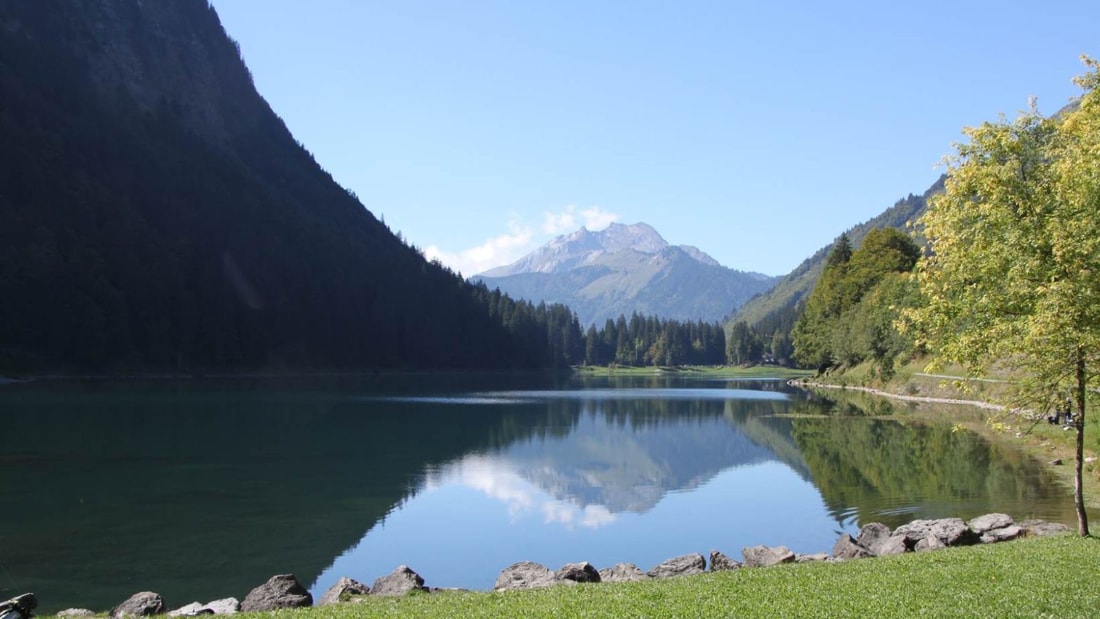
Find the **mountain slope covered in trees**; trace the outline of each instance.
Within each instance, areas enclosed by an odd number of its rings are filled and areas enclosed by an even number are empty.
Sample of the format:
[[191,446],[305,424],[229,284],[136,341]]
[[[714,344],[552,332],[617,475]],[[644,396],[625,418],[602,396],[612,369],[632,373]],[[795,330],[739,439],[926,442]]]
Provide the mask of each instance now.
[[[231,371],[265,369],[521,367],[554,365],[545,355],[546,330],[526,329],[519,323],[539,321],[534,306],[511,307],[512,329],[489,311],[489,295],[406,245],[325,172],[296,140],[255,89],[238,50],[205,0],[142,2],[138,0],[8,0],[0,8],[0,258],[0,371]],[[532,346],[521,332],[532,333],[541,346]]]

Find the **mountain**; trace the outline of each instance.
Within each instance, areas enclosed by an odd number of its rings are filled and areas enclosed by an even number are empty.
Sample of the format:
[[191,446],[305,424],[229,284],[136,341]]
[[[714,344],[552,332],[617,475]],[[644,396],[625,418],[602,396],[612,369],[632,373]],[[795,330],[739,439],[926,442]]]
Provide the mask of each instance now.
[[206,0],[4,0],[0,8],[0,232],[0,372],[245,371],[264,369],[527,367],[540,364],[486,310],[485,293],[403,243],[316,163],[256,90],[237,47]]
[[752,296],[772,288],[777,278],[755,273],[748,273],[724,267],[699,249],[688,246],[672,246],[652,227],[643,223],[628,225],[613,223],[604,230],[595,232],[582,228],[576,232],[558,237],[512,264],[493,269],[472,278],[491,288],[497,288],[513,297],[539,302],[563,303],[575,310],[583,326],[634,313],[684,321],[720,321]]
[[[812,291],[823,271],[825,260],[832,247],[831,243],[817,251],[784,277],[770,290],[750,300],[740,307],[730,320],[730,325],[741,320],[752,326],[762,327],[763,335],[768,335],[778,328],[785,327],[788,331],[800,311],[801,305]],[[905,230],[910,222],[915,222],[926,211],[928,198],[943,190],[944,177],[942,176],[921,195],[910,194],[874,218],[848,229],[845,233],[854,247],[858,247],[865,235],[871,230],[890,227]]]

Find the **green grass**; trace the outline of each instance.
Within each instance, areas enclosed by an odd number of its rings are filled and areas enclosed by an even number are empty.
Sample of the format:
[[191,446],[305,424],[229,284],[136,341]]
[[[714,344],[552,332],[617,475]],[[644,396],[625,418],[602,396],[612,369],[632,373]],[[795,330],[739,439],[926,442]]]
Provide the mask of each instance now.
[[1100,589],[1096,582],[1100,572],[1100,539],[1062,536],[829,564],[817,563],[751,569],[637,583],[562,586],[536,591],[493,593],[459,592],[392,598],[363,598],[363,602],[313,609],[280,611],[273,614],[283,619],[354,619],[374,617],[692,617],[983,617],[1100,617]]

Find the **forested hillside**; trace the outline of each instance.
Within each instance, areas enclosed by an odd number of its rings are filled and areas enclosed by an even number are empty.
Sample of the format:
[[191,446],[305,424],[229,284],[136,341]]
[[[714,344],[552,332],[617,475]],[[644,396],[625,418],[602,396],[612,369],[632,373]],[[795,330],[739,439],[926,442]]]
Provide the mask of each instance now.
[[0,211],[0,372],[232,371],[270,369],[535,367],[559,364],[548,352],[544,327],[553,308],[512,305],[510,327],[489,311],[487,295],[401,241],[313,161],[255,89],[238,50],[205,0],[146,2],[138,0],[8,0],[0,4]]
[[[736,312],[726,326],[732,340],[742,340],[743,345],[758,348],[761,356],[766,354],[784,362],[792,362],[791,330],[805,307],[806,301],[821,277],[832,245],[820,249],[780,280],[773,289],[750,300]],[[876,217],[852,227],[842,235],[853,248],[858,248],[867,234],[874,230],[886,228],[905,230],[910,222],[916,222],[925,211],[930,197],[943,191],[944,177],[941,177],[921,195],[910,194]],[[738,345],[736,341],[731,341],[731,346]]]

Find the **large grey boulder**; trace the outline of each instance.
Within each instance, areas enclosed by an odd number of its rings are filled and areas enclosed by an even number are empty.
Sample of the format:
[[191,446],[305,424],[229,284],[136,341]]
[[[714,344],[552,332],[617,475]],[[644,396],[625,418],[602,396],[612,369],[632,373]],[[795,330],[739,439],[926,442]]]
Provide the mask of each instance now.
[[324,606],[347,601],[350,597],[366,595],[370,594],[370,588],[366,585],[353,579],[346,577],[341,577],[338,581],[322,594],[316,606]]
[[710,571],[729,571],[741,568],[741,563],[716,550],[711,550],[709,559]]
[[795,563],[825,562],[830,561],[830,557],[828,553],[813,553],[809,554],[805,553],[796,553]]
[[842,534],[834,545],[832,552],[834,558],[843,560],[864,558],[874,556],[873,552],[861,545],[848,533]]
[[159,594],[152,592],[141,592],[135,594],[125,601],[113,608],[109,614],[111,618],[136,617],[162,614],[167,611],[167,607],[163,599]]
[[230,597],[212,601],[204,605],[204,608],[213,611],[213,614],[222,615],[230,615],[239,612],[241,603],[235,597]]
[[[943,545],[950,546],[972,544],[978,542],[978,537],[961,518],[944,518],[933,520],[916,520],[899,527],[894,531],[894,535],[904,535],[919,545],[921,541],[929,537],[935,537]],[[928,542],[926,546],[935,544]]]
[[168,617],[191,617],[203,614],[215,614],[212,610],[206,609],[202,603],[196,601],[171,611],[167,613]]
[[534,562],[525,561],[513,564],[502,571],[495,582],[494,589],[498,591],[511,590],[522,590],[549,587],[555,584],[554,572],[542,565]]
[[929,535],[917,541],[914,547],[914,552],[923,552],[942,549],[948,546],[935,535]]
[[744,567],[766,567],[783,563],[790,563],[796,561],[796,555],[788,548],[784,546],[770,547],[762,545],[751,547],[745,547],[742,551],[744,561],[743,563]]
[[967,523],[969,527],[976,535],[980,536],[988,531],[995,529],[1002,529],[1014,525],[1015,523],[1012,517],[1006,514],[998,513],[990,513],[972,519]]
[[370,590],[371,594],[377,596],[402,596],[414,591],[427,591],[422,577],[406,565],[401,565],[388,575],[375,580]]
[[285,608],[292,608],[312,606],[313,601],[312,596],[297,580],[293,574],[284,574],[271,577],[267,582],[253,589],[240,604],[240,612],[262,612]]
[[[85,617],[94,616],[95,612],[89,609],[79,608],[69,608],[58,612],[56,616],[59,617]],[[0,383],[3,383],[2,379],[0,379]]]
[[1026,536],[1042,536],[1055,535],[1070,532],[1071,530],[1069,526],[1059,523],[1054,523],[1042,520],[1034,519],[1029,519],[1018,524],[1025,532]]
[[574,583],[586,583],[601,582],[601,576],[594,566],[587,562],[568,563],[554,573],[554,580],[559,582]]
[[905,535],[893,535],[871,549],[878,556],[883,556],[899,554],[912,551],[915,544]]
[[1024,535],[1024,530],[1020,527],[1016,525],[1010,525],[1010,526],[988,530],[982,534],[980,539],[982,543],[993,543],[1013,540]]
[[648,571],[647,575],[652,578],[664,578],[704,573],[706,566],[706,562],[703,556],[698,553],[694,553],[669,559],[655,566]]
[[634,563],[619,563],[611,568],[605,568],[598,571],[601,578],[601,582],[629,582],[645,580],[649,577],[642,571]]
[[862,526],[855,539],[856,543],[876,554],[879,554],[876,548],[886,542],[892,535],[891,529],[886,525],[879,523],[870,523]]

